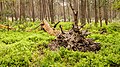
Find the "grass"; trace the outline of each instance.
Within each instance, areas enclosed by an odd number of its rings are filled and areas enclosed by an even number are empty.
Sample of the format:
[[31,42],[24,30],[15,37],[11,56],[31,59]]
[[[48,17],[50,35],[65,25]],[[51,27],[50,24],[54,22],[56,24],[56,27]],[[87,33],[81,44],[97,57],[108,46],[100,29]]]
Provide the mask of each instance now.
[[[56,51],[52,51],[47,48],[48,43],[53,40],[55,39],[55,37],[50,35],[43,31],[38,31],[28,32],[17,30],[19,31],[10,31],[0,30],[0,67],[4,67],[8,66],[12,67],[17,66],[22,66],[29,67],[27,66],[34,67],[109,67],[111,66],[116,67],[114,66],[119,67],[120,65],[120,23],[112,23],[107,26],[104,25],[102,28],[93,26],[88,30],[93,33],[87,37],[89,37],[95,39],[96,42],[100,42],[101,44],[101,50],[96,52],[97,53],[91,52],[83,52],[68,50],[62,47]],[[70,22],[66,23],[62,22],[57,26],[57,29],[59,29],[59,25],[62,24],[64,30],[68,30],[71,28],[71,24]],[[29,29],[33,27],[33,28],[39,23],[31,23],[24,29],[28,28]],[[100,34],[103,28],[104,29],[108,32],[103,33],[105,34]],[[86,25],[85,29],[89,28],[89,25]],[[16,27],[17,29],[17,25],[13,27]]]

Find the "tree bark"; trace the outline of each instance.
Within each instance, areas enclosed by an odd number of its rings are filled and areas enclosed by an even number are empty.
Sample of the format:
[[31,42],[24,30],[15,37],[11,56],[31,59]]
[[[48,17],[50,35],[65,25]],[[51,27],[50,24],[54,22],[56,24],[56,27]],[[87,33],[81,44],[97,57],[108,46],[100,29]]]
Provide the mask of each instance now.
[[72,10],[74,18],[74,27],[77,28],[78,28],[78,10],[75,10],[75,8],[73,8],[72,3],[70,0],[70,6]]
[[64,22],[66,22],[66,17],[65,6],[65,0],[63,0],[63,12],[64,18]]
[[81,0],[81,24],[84,25],[86,24],[86,0]]
[[51,22],[53,25],[54,21],[54,11],[53,4],[53,0],[49,0],[49,8],[50,12]]
[[0,21],[2,21],[2,2],[0,2]]
[[108,9],[107,5],[107,3],[108,5],[107,0],[105,0],[104,3],[104,14],[105,24],[108,25]]
[[24,5],[25,1],[26,0],[20,0],[20,21],[25,20],[25,3]]
[[95,1],[95,26],[97,26],[98,20],[98,15],[97,4],[97,0],[93,0]]
[[109,0],[109,7],[110,5],[109,10],[109,14],[110,22],[112,22],[112,5],[111,0]]
[[33,22],[35,22],[35,16],[34,5],[34,1],[32,0],[32,14]]
[[99,15],[100,23],[100,27],[102,27],[102,14],[101,10],[102,6],[101,4],[101,0],[99,0]]
[[91,19],[90,14],[91,16],[90,11],[90,2],[91,1],[87,0],[87,22],[90,23],[91,23]]

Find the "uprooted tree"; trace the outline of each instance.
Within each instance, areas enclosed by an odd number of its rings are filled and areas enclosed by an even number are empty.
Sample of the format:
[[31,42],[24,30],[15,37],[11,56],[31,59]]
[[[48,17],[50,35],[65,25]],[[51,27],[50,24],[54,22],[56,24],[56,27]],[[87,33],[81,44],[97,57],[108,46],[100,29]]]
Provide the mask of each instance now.
[[[49,46],[51,50],[56,50],[58,48],[63,46],[64,47],[71,50],[78,51],[76,50],[85,52],[88,51],[96,51],[100,50],[100,43],[98,43],[94,42],[94,40],[90,38],[87,38],[87,37],[90,33],[86,30],[82,30],[82,29],[84,26],[84,24],[80,26],[78,26],[78,17],[77,19],[78,15],[78,11],[74,9],[70,1],[70,6],[73,12],[74,18],[74,24],[71,26],[73,26],[72,29],[67,32],[64,32],[61,25],[60,24],[61,33],[60,33],[56,35],[58,37],[56,39],[51,42],[48,46]],[[42,29],[43,27],[45,31],[51,34],[55,35],[56,33],[53,32],[55,31],[51,28],[50,27],[49,25],[44,22],[41,26],[42,26]],[[49,29],[45,28],[48,27],[49,27]]]

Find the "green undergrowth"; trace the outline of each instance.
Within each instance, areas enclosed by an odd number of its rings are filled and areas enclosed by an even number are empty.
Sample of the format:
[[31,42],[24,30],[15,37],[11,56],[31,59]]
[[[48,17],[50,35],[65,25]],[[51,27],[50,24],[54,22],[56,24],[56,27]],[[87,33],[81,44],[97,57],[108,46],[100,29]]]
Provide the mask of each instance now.
[[[85,25],[87,26],[83,29],[88,29],[91,33],[92,34],[87,37],[92,38],[97,42],[100,42],[101,44],[101,50],[96,52],[83,52],[68,50],[62,47],[59,49],[55,51],[53,51],[49,50],[48,46],[47,46],[51,41],[55,39],[55,37],[50,35],[43,31],[33,32],[27,32],[9,31],[5,31],[1,30],[0,33],[0,67],[4,67],[8,66],[12,67],[16,66],[25,67],[111,67],[111,66],[115,67],[119,67],[120,65],[120,23],[112,23],[107,26],[104,25],[102,28],[92,26],[89,30],[89,25]],[[62,24],[64,24],[61,26],[65,27],[62,29],[68,30],[71,28],[72,24],[68,22],[66,23],[61,22],[57,27],[57,29],[59,29],[59,25]],[[102,31],[106,30],[105,31],[105,32]],[[101,33],[102,32],[104,33]]]
[[9,66],[28,66],[31,64],[29,63],[33,61],[35,57],[32,56],[34,56],[34,52],[35,54],[38,50],[47,48],[46,46],[49,42],[55,38],[54,36],[50,36],[50,35],[42,31],[35,33],[37,32],[20,32],[7,31],[3,32],[0,32],[0,66],[3,66],[1,67],[6,66],[4,67]]
[[70,22],[61,22],[57,25],[56,29],[60,30],[60,27],[59,26],[61,25],[64,31],[65,29],[66,31],[71,29],[72,28],[72,24],[74,23]]

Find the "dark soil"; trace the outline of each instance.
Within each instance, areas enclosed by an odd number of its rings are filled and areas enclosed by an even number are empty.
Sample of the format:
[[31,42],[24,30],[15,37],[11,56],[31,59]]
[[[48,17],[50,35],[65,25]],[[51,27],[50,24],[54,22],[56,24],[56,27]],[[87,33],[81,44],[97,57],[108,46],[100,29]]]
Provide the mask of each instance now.
[[58,37],[47,46],[49,46],[51,50],[56,50],[56,48],[62,47],[62,46],[68,49],[76,51],[80,51],[84,52],[89,51],[99,51],[101,47],[100,48],[100,43],[98,43],[94,42],[94,40],[90,38],[87,38],[87,37],[90,33],[86,30],[80,30],[79,28],[75,28],[73,27],[70,31],[66,32],[63,32],[62,27],[60,26],[62,33],[57,36]]

